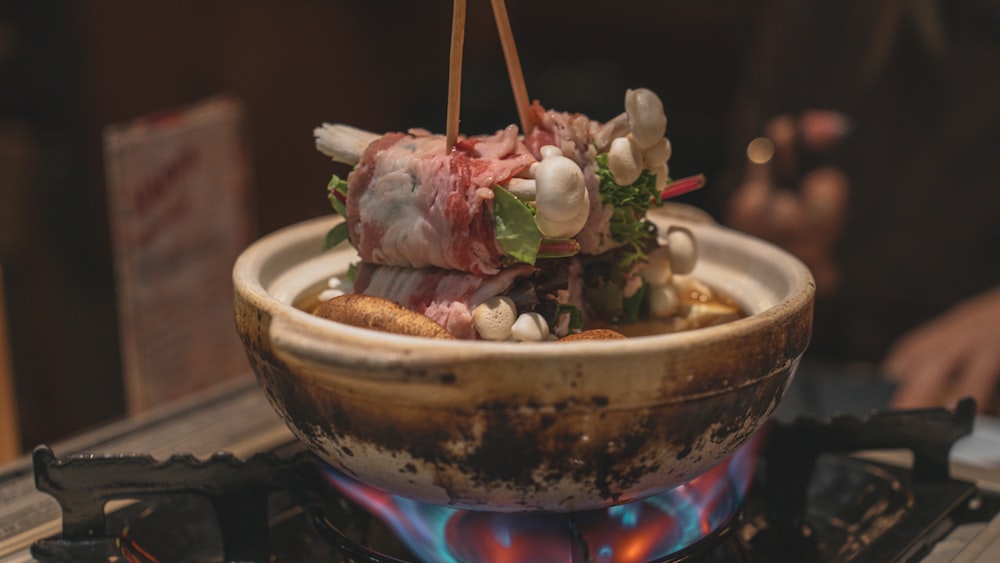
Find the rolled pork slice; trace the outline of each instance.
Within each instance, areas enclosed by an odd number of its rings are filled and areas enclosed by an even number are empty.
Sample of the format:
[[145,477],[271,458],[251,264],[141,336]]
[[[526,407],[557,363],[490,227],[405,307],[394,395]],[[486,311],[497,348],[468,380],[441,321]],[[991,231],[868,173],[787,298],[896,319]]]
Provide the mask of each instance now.
[[460,140],[451,152],[445,151],[445,137],[424,132],[390,133],[371,143],[348,178],[347,217],[350,237],[362,260],[367,263],[408,267],[417,269],[435,267],[482,275],[497,274],[501,268],[502,251],[497,243],[493,218],[494,187],[525,171],[536,159],[519,140],[516,126],[512,125],[492,136]]
[[357,165],[348,178],[347,215],[350,237],[362,260],[369,263],[417,268],[435,267],[485,275],[497,273],[507,261],[497,241],[493,215],[494,186],[507,184],[514,176],[531,175],[530,166],[541,159],[541,146],[554,145],[578,164],[583,172],[591,206],[588,221],[576,237],[583,254],[598,254],[620,245],[611,236],[609,225],[613,209],[601,201],[593,134],[602,125],[584,115],[547,110],[536,102],[532,108],[536,115],[536,127],[521,139],[515,124],[488,136],[461,138],[450,153],[445,150],[445,137],[420,130],[412,130],[408,133],[390,133],[379,137],[365,148]]

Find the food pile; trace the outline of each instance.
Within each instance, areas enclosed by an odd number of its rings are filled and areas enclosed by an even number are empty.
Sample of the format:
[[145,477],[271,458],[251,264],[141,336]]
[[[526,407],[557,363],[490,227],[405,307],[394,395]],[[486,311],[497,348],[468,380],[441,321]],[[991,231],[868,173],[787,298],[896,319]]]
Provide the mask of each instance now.
[[[335,175],[327,187],[332,206],[344,219],[327,235],[327,248],[346,240],[357,250],[360,261],[344,278],[331,279],[331,289],[323,293],[317,314],[343,321],[345,314],[362,317],[366,306],[375,314],[385,300],[430,319],[444,329],[439,336],[466,339],[530,341],[555,340],[593,326],[613,326],[638,320],[642,316],[664,318],[692,313],[685,296],[694,289],[702,302],[711,291],[688,277],[697,260],[697,244],[689,230],[672,226],[660,241],[656,227],[644,216],[664,199],[702,186],[701,175],[674,182],[669,176],[670,142],[665,136],[667,121],[660,98],[646,88],[626,92],[625,112],[603,124],[580,114],[545,110],[537,101],[532,106],[534,125],[524,136],[514,124],[491,135],[462,137],[447,151],[445,137],[420,130],[379,135],[344,125],[326,124],[315,130],[317,148],[332,159],[355,166],[345,181]],[[339,294],[365,295],[372,299],[349,299]]]

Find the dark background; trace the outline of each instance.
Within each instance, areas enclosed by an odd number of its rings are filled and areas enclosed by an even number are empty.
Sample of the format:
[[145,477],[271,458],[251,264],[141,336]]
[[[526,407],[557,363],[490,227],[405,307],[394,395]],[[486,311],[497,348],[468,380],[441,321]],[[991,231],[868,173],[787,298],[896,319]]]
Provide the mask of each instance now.
[[[102,155],[102,131],[106,126],[224,92],[243,99],[248,110],[258,235],[329,212],[324,190],[331,172],[346,173],[314,150],[312,128],[325,121],[344,122],[374,131],[399,130],[414,126],[444,132],[451,3],[446,0],[419,2],[350,2],[342,0],[207,0],[196,2],[113,0],[92,2],[0,0],[0,258],[6,283],[12,350],[24,448],[50,442],[119,416],[124,412],[114,281]],[[711,178],[724,165],[723,133],[745,42],[747,19],[744,3],[716,0],[698,2],[508,1],[530,97],[554,109],[582,112],[602,121],[622,112],[625,88],[644,86],[655,90],[665,102],[673,148],[672,176],[705,172]],[[516,121],[516,111],[488,1],[469,0],[461,115],[463,133],[487,133]],[[695,194],[685,200],[698,205],[703,196]]]

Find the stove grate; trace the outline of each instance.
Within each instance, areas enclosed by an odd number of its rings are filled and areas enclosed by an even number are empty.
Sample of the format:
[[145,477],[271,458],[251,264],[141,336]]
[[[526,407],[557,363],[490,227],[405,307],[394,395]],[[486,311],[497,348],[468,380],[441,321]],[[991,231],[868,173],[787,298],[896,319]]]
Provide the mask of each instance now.
[[[972,503],[980,496],[975,486],[948,478],[948,453],[955,440],[971,432],[975,408],[971,401],[962,401],[954,412],[941,409],[878,413],[865,418],[839,417],[824,422],[808,419],[769,425],[759,471],[741,517],[719,531],[718,536],[671,557],[670,561],[762,561],[772,554],[795,552],[801,560],[902,561],[920,553],[964,518],[990,518],[1000,510],[1000,500]],[[286,451],[258,454],[243,461],[223,452],[202,460],[179,454],[161,462],[143,455],[77,455],[58,460],[49,447],[41,446],[34,451],[35,487],[57,499],[63,511],[62,535],[34,543],[31,554],[40,561],[105,561],[115,557],[133,561],[156,561],[158,556],[148,552],[141,520],[160,516],[179,502],[162,500],[178,493],[202,499],[213,511],[221,538],[218,552],[224,561],[271,561],[276,528],[308,522],[342,561],[405,561],[407,553],[381,547],[391,540],[375,518],[332,491],[321,474],[325,468],[298,443]],[[856,450],[905,448],[914,451],[913,470],[896,469],[845,455]],[[861,492],[843,502],[831,502],[830,491],[846,490],[843,483],[854,483]],[[136,499],[135,506],[106,515],[105,504],[121,499]],[[837,528],[840,521],[859,514],[870,519]],[[201,529],[201,519],[182,511],[180,518]],[[274,493],[286,498],[275,516]],[[872,499],[882,511],[869,512]],[[874,496],[865,500],[864,491],[875,491]],[[867,477],[858,482],[858,471]],[[579,557],[587,558],[584,546]]]

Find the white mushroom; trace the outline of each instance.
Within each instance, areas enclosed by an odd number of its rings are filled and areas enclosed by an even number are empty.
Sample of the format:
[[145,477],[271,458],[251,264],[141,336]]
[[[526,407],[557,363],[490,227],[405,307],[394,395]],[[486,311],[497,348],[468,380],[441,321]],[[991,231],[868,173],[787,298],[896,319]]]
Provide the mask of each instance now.
[[536,223],[543,235],[552,238],[562,238],[575,236],[582,229],[589,215],[590,203],[582,170],[574,161],[561,155],[555,147],[542,147],[543,158],[535,173],[535,187]]
[[589,197],[587,197],[588,205],[580,208],[577,215],[566,221],[560,221],[549,219],[542,213],[536,213],[535,222],[539,230],[545,237],[552,238],[571,238],[578,234],[586,223],[589,216]]
[[601,125],[594,136],[594,144],[598,152],[606,152],[614,139],[627,135],[629,131],[629,122],[628,115],[623,112],[614,118]]
[[518,173],[515,177],[525,179],[534,179],[536,170],[539,163],[538,161],[535,161],[527,168]]
[[662,137],[661,139],[648,148],[643,149],[642,153],[643,161],[645,168],[649,170],[653,170],[660,166],[665,165],[668,161],[671,155],[672,149],[669,141],[666,137]]
[[532,312],[521,314],[512,326],[511,331],[514,340],[525,342],[538,342],[546,340],[549,335],[549,330],[548,325],[543,316],[538,313]]
[[669,179],[669,167],[666,163],[650,171],[655,177],[655,188],[659,193],[666,187]]
[[564,156],[563,152],[560,148],[553,145],[545,145],[540,148],[540,152],[543,160],[552,157],[560,156]]
[[515,178],[510,179],[507,186],[508,191],[522,201],[534,201],[536,194],[536,181],[532,179]]
[[651,286],[660,287],[668,285],[672,277],[672,271],[670,263],[670,255],[668,247],[658,247],[647,253],[647,263],[640,272],[642,276]]
[[473,325],[480,337],[486,340],[499,341],[508,340],[511,335],[511,329],[517,317],[516,305],[509,297],[496,296],[486,300],[474,309],[472,315]]
[[617,184],[621,186],[628,186],[635,182],[639,177],[642,171],[642,156],[639,148],[631,136],[615,138],[611,144],[608,153],[607,166]]
[[672,285],[668,284],[663,286],[652,286],[649,290],[649,298],[650,314],[655,317],[662,318],[672,316],[678,313],[680,309],[680,300],[676,288]]
[[687,228],[675,226],[671,226],[668,230],[666,237],[669,250],[672,269],[674,273],[683,275],[688,274],[694,269],[698,255],[696,242],[692,233]]
[[667,120],[662,103],[658,96],[650,90],[645,88],[627,90],[625,100],[625,106],[629,121],[631,131],[640,148],[644,149],[651,146],[664,136],[666,130]]
[[536,205],[538,212],[542,214],[548,219],[556,221],[568,221],[577,215],[579,208],[585,204],[589,205],[589,197],[586,190],[582,171],[576,163],[565,157],[560,156],[543,159],[536,173]]

